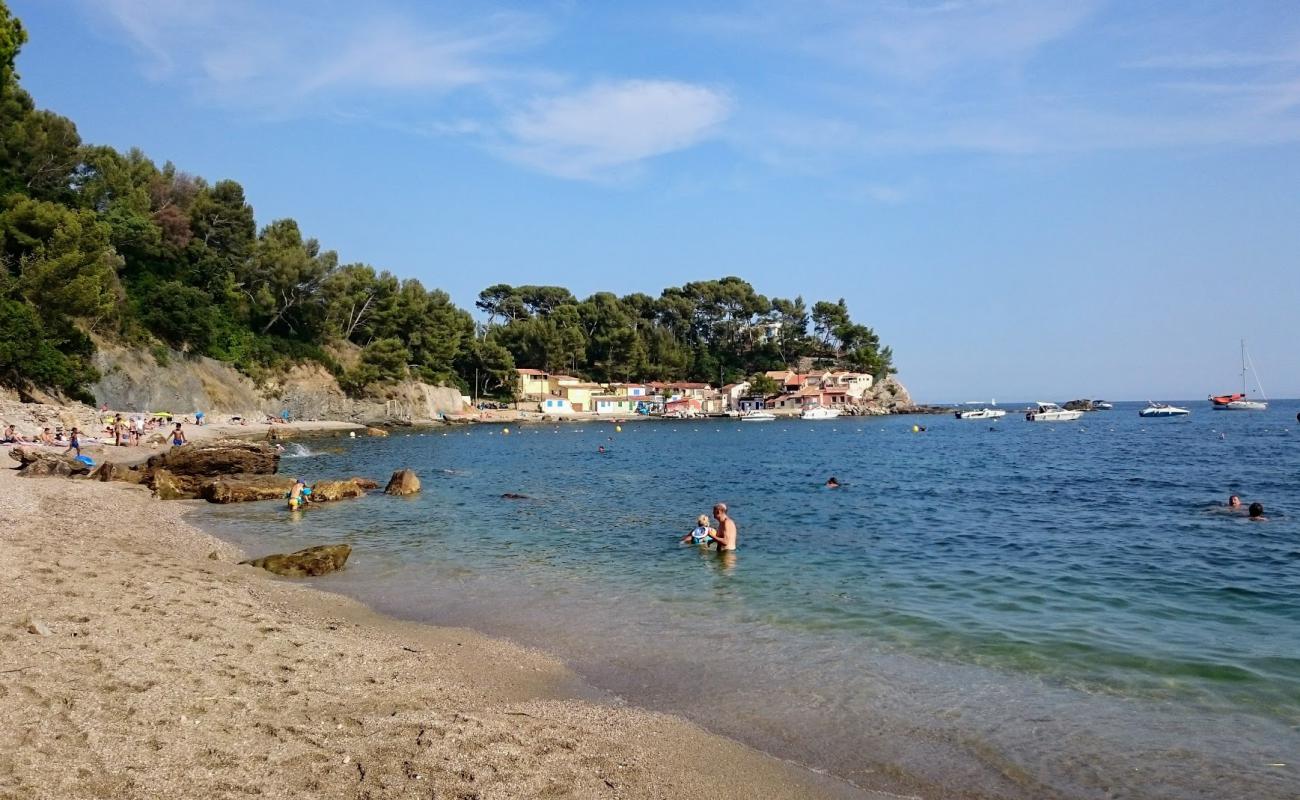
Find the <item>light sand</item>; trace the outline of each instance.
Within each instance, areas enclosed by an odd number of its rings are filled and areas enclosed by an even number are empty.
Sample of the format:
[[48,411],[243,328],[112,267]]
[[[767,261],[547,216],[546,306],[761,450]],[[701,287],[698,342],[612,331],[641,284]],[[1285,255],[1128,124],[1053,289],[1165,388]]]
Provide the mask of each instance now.
[[595,695],[549,656],[476,634],[388,620],[349,600],[233,564],[239,553],[182,521],[184,504],[154,501],[143,488],[65,479],[23,479],[0,469],[0,798],[371,798],[691,798],[875,797],[713,735],[678,718],[576,697]]

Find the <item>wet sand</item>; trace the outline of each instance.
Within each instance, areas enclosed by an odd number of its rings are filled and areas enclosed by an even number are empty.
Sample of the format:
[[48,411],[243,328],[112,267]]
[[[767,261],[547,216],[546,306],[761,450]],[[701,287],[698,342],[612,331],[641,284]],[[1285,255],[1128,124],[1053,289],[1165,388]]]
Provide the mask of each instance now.
[[59,479],[24,479],[0,469],[0,798],[429,798],[713,798],[878,797],[713,735],[679,718],[631,708],[599,695],[546,654],[463,630],[430,627],[383,618],[358,603],[236,564],[240,552],[183,522],[185,503],[159,503],[143,487]]

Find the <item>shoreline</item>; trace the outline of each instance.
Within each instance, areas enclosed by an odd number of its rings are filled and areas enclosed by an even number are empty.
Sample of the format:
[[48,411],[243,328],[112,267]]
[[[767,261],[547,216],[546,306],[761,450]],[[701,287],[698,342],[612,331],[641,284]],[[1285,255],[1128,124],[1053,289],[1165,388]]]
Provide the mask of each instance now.
[[681,718],[614,703],[548,654],[478,633],[392,619],[348,598],[237,565],[239,550],[185,521],[186,505],[157,502],[142,488],[81,480],[22,479],[5,469],[0,475],[0,600],[6,608],[0,634],[0,712],[11,722],[0,736],[0,794],[27,797],[220,797],[255,789],[265,796],[408,797],[471,791],[474,796],[687,797],[881,797],[713,734]]

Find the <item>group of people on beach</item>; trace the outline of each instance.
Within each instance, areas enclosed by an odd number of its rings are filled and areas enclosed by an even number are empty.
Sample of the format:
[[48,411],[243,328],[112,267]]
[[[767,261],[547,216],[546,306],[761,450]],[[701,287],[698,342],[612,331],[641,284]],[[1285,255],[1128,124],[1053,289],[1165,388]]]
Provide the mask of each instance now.
[[717,528],[709,526],[709,516],[701,514],[697,519],[697,526],[679,541],[684,544],[688,543],[707,548],[712,545],[720,552],[736,551],[738,543],[738,528],[735,521],[729,517],[727,504],[719,502],[713,508],[713,515],[717,522]]

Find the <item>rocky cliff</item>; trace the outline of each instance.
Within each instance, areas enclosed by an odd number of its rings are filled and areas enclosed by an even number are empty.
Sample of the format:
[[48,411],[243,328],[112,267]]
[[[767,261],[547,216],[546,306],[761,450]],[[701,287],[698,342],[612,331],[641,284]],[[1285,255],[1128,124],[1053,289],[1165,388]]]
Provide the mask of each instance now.
[[236,414],[256,419],[265,414],[279,415],[286,408],[295,419],[326,419],[372,423],[400,424],[429,422],[464,410],[460,390],[412,381],[391,386],[378,395],[359,399],[346,397],[331,373],[319,364],[302,364],[260,386],[226,364],[209,358],[171,352],[161,365],[152,354],[101,342],[95,355],[95,365],[103,377],[90,388],[98,403],[116,410],[149,412],[167,411],[186,416],[199,409],[210,415]]

